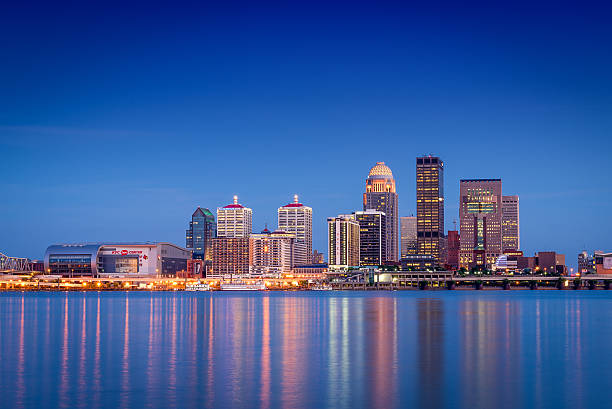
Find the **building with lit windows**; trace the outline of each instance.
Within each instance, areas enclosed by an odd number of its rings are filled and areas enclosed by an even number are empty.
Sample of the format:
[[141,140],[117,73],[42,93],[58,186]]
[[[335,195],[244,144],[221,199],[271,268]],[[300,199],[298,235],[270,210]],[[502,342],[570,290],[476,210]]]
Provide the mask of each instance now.
[[238,203],[238,197],[234,196],[233,203],[221,208],[217,208],[217,237],[230,238],[248,238],[252,231],[252,209],[245,207]]
[[586,251],[582,251],[578,256],[578,272],[580,275],[585,274],[591,274],[596,271],[595,260],[594,256],[592,256]]
[[491,267],[503,253],[502,244],[502,179],[462,179],[460,183],[460,267],[470,268],[477,267]]
[[398,255],[399,226],[398,219],[398,196],[393,175],[389,167],[383,162],[378,162],[370,169],[366,184],[366,191],[363,195],[363,210],[373,209],[385,213],[386,217],[386,252],[385,261],[398,261]]
[[520,250],[519,200],[519,195],[513,195],[511,196],[502,196],[502,251]]
[[595,270],[596,274],[601,274],[599,275],[608,274],[612,275],[612,253],[606,253],[602,251],[594,251],[594,260]]
[[217,237],[212,240],[212,267],[210,272],[207,276],[219,278],[234,276],[248,275],[250,271],[250,245],[248,237]]
[[358,266],[360,257],[360,237],[359,224],[355,219],[353,215],[340,215],[333,218],[328,218],[328,235],[329,265],[330,269],[353,266]]
[[178,272],[187,270],[187,262],[192,256],[190,250],[168,243],[150,243],[98,243],[76,244],[59,244],[49,246],[46,251],[44,261],[45,273],[69,277],[80,276],[103,277],[133,277],[146,276],[169,277],[175,276]]
[[414,216],[406,216],[404,217],[400,217],[401,248],[401,258],[405,257],[410,254],[417,254],[417,218]]
[[438,157],[427,156],[416,158],[416,190],[417,212],[417,254],[425,256],[428,255],[433,256],[434,260],[439,264],[443,264],[445,257],[444,222],[444,162]]
[[458,231],[454,230],[452,231],[448,231],[447,240],[447,251],[446,264],[447,268],[452,269],[459,269],[460,240],[460,236]]
[[295,195],[293,202],[278,208],[278,229],[295,235],[295,248],[294,261],[295,265],[310,264],[312,260],[312,208],[304,205],[298,201],[298,195]]
[[198,207],[192,215],[192,218],[189,224],[189,229],[186,230],[186,247],[192,250],[192,258],[194,259],[210,261],[212,260],[212,238],[216,237],[216,227],[215,218],[209,209]]
[[383,264],[386,259],[386,246],[387,242],[386,237],[387,232],[386,227],[386,216],[384,212],[370,209],[367,210],[354,212],[355,220],[359,223],[360,257],[359,266],[379,266]]
[[276,231],[272,232],[267,229],[258,234],[251,234],[249,239],[250,243],[250,275],[270,275],[291,274],[294,264],[294,248],[295,234],[282,231]]

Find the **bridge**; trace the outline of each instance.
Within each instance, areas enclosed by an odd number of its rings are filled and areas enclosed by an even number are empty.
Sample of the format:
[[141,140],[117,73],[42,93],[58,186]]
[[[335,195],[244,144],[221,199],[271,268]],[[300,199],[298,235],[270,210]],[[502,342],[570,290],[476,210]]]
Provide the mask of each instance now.
[[32,272],[32,266],[28,258],[24,258],[14,257],[10,257],[0,252],[0,273],[6,274],[10,274],[26,272]]

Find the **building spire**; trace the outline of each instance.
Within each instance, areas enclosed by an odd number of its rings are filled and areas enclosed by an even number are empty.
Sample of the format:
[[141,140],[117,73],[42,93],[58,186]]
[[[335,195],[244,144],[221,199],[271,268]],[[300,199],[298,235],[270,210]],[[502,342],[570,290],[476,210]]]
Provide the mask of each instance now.
[[294,196],[294,203],[297,204],[298,202],[298,196],[296,193]]
[[238,197],[239,196],[235,195],[233,197],[233,204],[238,204]]

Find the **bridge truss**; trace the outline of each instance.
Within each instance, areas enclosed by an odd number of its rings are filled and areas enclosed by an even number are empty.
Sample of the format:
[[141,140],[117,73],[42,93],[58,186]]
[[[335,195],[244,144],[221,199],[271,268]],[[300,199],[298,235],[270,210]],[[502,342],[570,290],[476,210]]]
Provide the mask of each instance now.
[[4,273],[11,272],[20,272],[31,271],[32,267],[30,261],[26,258],[10,257],[0,252],[0,272]]

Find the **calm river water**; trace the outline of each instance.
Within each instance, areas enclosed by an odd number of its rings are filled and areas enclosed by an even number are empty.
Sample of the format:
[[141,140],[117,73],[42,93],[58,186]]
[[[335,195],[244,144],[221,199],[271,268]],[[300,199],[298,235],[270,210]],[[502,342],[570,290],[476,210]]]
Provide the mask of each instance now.
[[408,291],[384,292],[164,293],[160,292],[0,293],[0,407],[165,408],[169,407],[306,408],[612,408],[612,291]]

